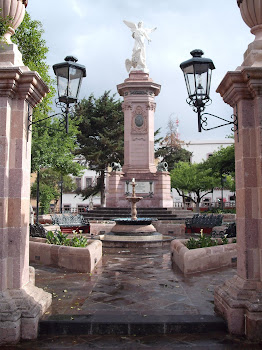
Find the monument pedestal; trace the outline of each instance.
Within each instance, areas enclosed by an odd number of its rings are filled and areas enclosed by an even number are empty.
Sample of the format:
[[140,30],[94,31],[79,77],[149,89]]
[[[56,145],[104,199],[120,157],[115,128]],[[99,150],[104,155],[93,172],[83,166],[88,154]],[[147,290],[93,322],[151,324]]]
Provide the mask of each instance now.
[[155,83],[149,78],[149,74],[139,71],[133,71],[123,83],[117,86],[119,94],[125,99],[122,105],[124,113],[124,163],[122,172],[118,171],[112,171],[109,176],[108,190],[106,203],[107,207],[128,207],[128,203],[125,199],[129,192],[129,184],[134,177],[137,183],[136,192],[138,196],[142,196],[143,200],[137,204],[138,207],[173,207],[173,201],[171,195],[171,189],[170,176],[167,171],[157,171],[154,155],[154,114],[156,105],[154,99],[160,93],[160,85]]
[[14,343],[22,339],[33,339],[37,337],[38,322],[39,318],[51,304],[51,295],[34,286],[34,270],[31,269],[31,280],[30,282],[29,255],[30,184],[31,146],[31,133],[28,134],[28,114],[32,112],[32,107],[39,103],[48,91],[48,87],[36,72],[31,71],[25,66],[15,66],[14,64],[22,61],[15,45],[10,45],[1,48],[0,53],[0,180],[0,305],[0,344]]

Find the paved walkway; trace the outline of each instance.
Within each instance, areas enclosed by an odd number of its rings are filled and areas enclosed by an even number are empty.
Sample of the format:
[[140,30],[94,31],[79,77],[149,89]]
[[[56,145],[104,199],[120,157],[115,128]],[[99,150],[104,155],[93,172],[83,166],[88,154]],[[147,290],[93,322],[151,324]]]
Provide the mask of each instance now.
[[88,315],[92,314],[115,315],[137,314],[145,316],[152,315],[214,315],[213,290],[218,285],[235,274],[235,269],[226,269],[186,277],[170,262],[170,253],[168,248],[155,248],[139,250],[121,249],[104,249],[103,258],[93,274],[76,273],[49,267],[36,266],[36,285],[53,294],[53,303],[44,318],[48,318],[52,315]]
[[[193,348],[198,349],[262,349],[262,345],[249,344],[242,339],[233,339],[223,330],[205,332],[205,329],[200,335],[192,327],[192,332],[183,333],[182,327],[178,334],[169,334],[165,335],[157,334],[144,335],[141,320],[146,324],[152,320],[169,320],[178,317],[192,323],[196,319],[203,319],[214,318],[213,291],[215,287],[234,275],[236,271],[232,268],[189,276],[185,277],[170,261],[170,254],[167,247],[135,250],[125,249],[104,249],[103,259],[99,264],[93,274],[76,273],[52,267],[36,266],[36,285],[43,288],[53,294],[53,304],[44,316],[42,323],[49,323],[55,320],[57,326],[65,320],[70,320],[71,324],[75,324],[75,330],[69,336],[61,335],[54,326],[50,333],[43,328],[42,333],[36,342],[24,342],[16,346],[3,347],[4,350],[24,349],[29,350],[48,349],[52,350],[65,349],[183,349]],[[88,320],[88,317],[95,317],[100,320],[107,320],[113,324],[116,320],[120,320],[120,326],[126,320],[139,320],[138,333],[131,336],[121,332],[117,335],[87,335],[88,333],[78,332],[78,326],[82,327],[81,320]]]

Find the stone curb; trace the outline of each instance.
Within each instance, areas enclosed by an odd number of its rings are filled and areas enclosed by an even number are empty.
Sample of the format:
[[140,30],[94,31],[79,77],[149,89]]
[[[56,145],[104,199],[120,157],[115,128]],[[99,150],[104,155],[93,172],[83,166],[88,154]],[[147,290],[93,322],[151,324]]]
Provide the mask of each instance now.
[[39,335],[82,335],[86,334],[91,335],[154,335],[159,334],[163,335],[168,334],[193,333],[206,333],[214,331],[226,331],[226,324],[223,319],[217,316],[205,315],[158,316],[126,315],[104,315],[99,315],[74,316],[70,315],[52,316],[49,319],[40,321],[39,326]]

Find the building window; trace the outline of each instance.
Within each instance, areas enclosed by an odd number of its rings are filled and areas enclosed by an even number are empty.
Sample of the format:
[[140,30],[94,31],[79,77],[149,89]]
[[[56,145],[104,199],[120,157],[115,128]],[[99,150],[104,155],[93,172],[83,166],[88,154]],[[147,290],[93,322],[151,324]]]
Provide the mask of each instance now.
[[86,205],[80,205],[76,206],[78,207],[78,213],[81,213],[86,212]]
[[92,177],[86,177],[85,181],[86,179],[86,188],[91,187],[92,187],[93,180]]
[[69,204],[67,205],[63,205],[63,211],[66,212],[70,212],[71,210],[71,205]]
[[213,156],[213,153],[208,153],[207,155],[207,159],[208,159]]
[[77,188],[75,189],[77,190],[81,190],[81,178],[80,177],[76,177],[75,179]]

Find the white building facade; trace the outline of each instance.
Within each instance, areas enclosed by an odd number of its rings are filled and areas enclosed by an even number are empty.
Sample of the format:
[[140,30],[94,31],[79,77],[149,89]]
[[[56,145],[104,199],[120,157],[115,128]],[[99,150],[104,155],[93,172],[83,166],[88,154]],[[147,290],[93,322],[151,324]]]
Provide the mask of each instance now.
[[[85,211],[87,207],[100,206],[100,195],[92,196],[87,199],[83,200],[82,196],[75,193],[63,193],[62,200],[62,206],[64,212],[81,212]],[[94,171],[87,168],[84,171],[81,177],[72,177],[76,183],[77,188],[82,190],[95,184],[96,184],[98,174]]]
[[[200,163],[208,159],[213,153],[217,151],[221,148],[224,148],[234,144],[234,140],[230,138],[229,139],[219,140],[200,140],[184,142],[183,147],[192,153],[191,163]],[[200,206],[203,207],[210,207],[211,205],[216,206],[220,206],[222,199],[225,207],[229,207],[235,206],[235,195],[234,193],[224,189],[214,189],[213,193],[210,193],[203,197]],[[182,199],[174,188],[172,192],[174,207],[178,207],[183,206]],[[192,202],[190,205],[188,202],[188,206],[192,205]]]

